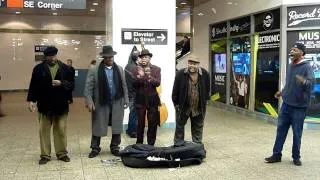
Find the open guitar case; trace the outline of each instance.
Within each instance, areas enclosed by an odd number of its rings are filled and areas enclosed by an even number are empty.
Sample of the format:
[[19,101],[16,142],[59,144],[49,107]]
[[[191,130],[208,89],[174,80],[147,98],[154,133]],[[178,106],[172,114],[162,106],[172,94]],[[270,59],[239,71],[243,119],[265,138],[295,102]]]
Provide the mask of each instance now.
[[150,145],[142,144],[136,144],[127,146],[125,149],[119,152],[122,161],[126,166],[136,168],[142,168],[163,167],[170,167],[168,168],[181,167],[191,165],[197,165],[202,163],[202,161],[206,156],[206,152],[204,148],[203,144],[199,144],[190,142],[186,142],[185,144],[181,146],[159,147],[155,147]]

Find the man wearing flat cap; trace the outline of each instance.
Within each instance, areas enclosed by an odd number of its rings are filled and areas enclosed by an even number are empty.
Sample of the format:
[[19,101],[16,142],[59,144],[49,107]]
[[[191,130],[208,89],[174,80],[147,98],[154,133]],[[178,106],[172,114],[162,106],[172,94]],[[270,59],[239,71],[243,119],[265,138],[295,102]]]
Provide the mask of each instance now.
[[305,51],[306,49],[304,45],[300,43],[296,43],[290,50],[290,57],[292,61],[288,66],[286,77],[285,87],[280,91],[275,94],[275,98],[280,98],[281,96],[283,101],[281,109],[279,113],[278,121],[276,138],[275,143],[273,148],[273,152],[272,156],[265,158],[266,163],[272,163],[281,162],[282,152],[283,146],[285,142],[290,124],[293,132],[292,156],[294,165],[299,166],[303,165],[300,159],[300,152],[301,140],[303,128],[304,120],[306,116],[307,107],[310,102],[311,92],[313,88],[314,81],[314,77],[312,69],[308,61],[304,60]]
[[124,109],[128,107],[129,100],[128,99],[128,93],[125,76],[123,68],[114,62],[114,57],[117,53],[113,50],[112,46],[104,46],[100,55],[104,59],[98,65],[89,70],[86,82],[84,95],[85,95],[86,104],[92,117],[92,133],[91,144],[90,148],[93,150],[89,153],[89,158],[94,158],[101,152],[100,143],[101,137],[107,136],[108,130],[108,126],[111,126],[112,132],[112,136],[110,146],[110,150],[113,155],[118,156],[121,140],[121,135],[123,127],[123,123]]
[[69,108],[69,95],[74,88],[74,74],[67,65],[58,60],[56,56],[58,52],[57,48],[53,46],[50,46],[45,49],[43,62],[34,67],[29,88],[27,100],[29,103],[29,110],[34,113],[37,105],[38,113],[38,117],[40,125],[40,129],[39,131],[41,152],[39,164],[45,164],[51,160],[51,137],[50,139],[51,126],[53,126],[54,145],[57,158],[62,161],[69,163],[70,159],[67,155],[67,138],[66,133],[67,119]]
[[204,120],[206,114],[206,110],[207,100],[209,100],[210,86],[210,80],[209,73],[203,68],[199,67],[200,62],[197,58],[193,56],[189,56],[188,61],[188,68],[184,68],[178,71],[175,78],[172,94],[172,100],[176,110],[176,127],[174,139],[174,146],[181,146],[185,144],[184,137],[184,128],[189,118],[191,119],[191,125],[192,141],[195,143],[202,143],[203,128]]
[[147,113],[148,126],[147,137],[147,143],[150,145],[154,145],[156,140],[157,127],[160,123],[160,115],[159,113],[160,99],[156,89],[161,83],[161,69],[156,66],[151,64],[150,61],[153,55],[149,51],[148,49],[143,49],[140,53],[139,57],[140,57],[139,65],[135,68],[134,73],[134,80],[133,84],[136,91],[135,104],[137,119],[138,120],[137,125],[137,139],[136,143],[140,144],[144,144],[144,140],[145,119]]

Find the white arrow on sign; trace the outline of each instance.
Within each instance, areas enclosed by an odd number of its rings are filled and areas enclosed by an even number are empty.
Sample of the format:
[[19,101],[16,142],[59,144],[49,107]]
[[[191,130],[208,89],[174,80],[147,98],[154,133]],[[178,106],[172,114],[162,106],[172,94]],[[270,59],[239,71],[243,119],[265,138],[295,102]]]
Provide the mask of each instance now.
[[157,36],[158,39],[162,39],[160,40],[163,41],[167,38],[166,37],[162,32],[161,35],[162,36]]

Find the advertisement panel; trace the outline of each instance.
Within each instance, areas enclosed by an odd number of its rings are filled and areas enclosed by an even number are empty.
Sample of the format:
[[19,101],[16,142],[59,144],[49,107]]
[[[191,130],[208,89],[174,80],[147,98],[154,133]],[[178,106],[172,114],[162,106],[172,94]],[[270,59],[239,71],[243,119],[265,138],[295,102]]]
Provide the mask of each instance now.
[[217,41],[212,43],[211,46],[211,50],[212,70],[212,83],[211,92],[213,99],[213,100],[218,101],[224,103],[226,103],[226,82],[227,62],[227,40],[220,40],[222,41]]
[[251,49],[250,41],[250,37],[243,37],[239,38],[233,39],[231,41],[231,70],[230,83],[231,81],[230,88],[230,104],[236,106],[247,109],[249,105],[250,85],[250,77],[251,71],[250,69],[251,65],[250,58],[251,60],[250,47]]
[[268,114],[270,110],[266,104],[270,104],[273,110],[277,112],[278,108],[278,99],[275,98],[274,95],[279,89],[279,58],[280,36],[280,32],[273,32],[275,33],[259,34],[258,41],[258,49],[256,62],[255,89],[255,109],[256,111]]
[[[292,31],[287,33],[287,52],[289,52],[291,47],[297,42],[302,43],[306,46],[306,54],[304,58],[306,60],[309,62],[313,70],[314,75],[316,80],[314,87],[312,91],[311,99],[311,103],[309,107],[308,106],[307,117],[306,119],[310,119],[320,121],[320,48],[320,30],[308,30],[306,31]],[[288,64],[292,62],[291,61],[289,57],[288,55],[287,59]]]

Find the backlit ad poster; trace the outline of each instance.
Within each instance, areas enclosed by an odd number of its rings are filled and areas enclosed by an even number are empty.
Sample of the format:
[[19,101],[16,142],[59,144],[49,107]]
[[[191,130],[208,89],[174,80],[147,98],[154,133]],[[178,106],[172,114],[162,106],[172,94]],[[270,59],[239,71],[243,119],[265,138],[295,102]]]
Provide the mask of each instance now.
[[216,41],[211,43],[211,47],[212,75],[212,84],[211,91],[212,97],[210,98],[214,101],[218,101],[224,103],[226,103],[226,82],[227,62],[227,41],[225,40],[219,40],[221,41]]
[[250,42],[250,37],[242,37],[240,38],[236,38],[231,40],[231,55],[230,59],[231,63],[231,70],[230,83],[231,81],[230,88],[230,104],[236,106],[247,109],[249,105],[250,83],[250,75],[251,71],[250,69],[251,65]]

